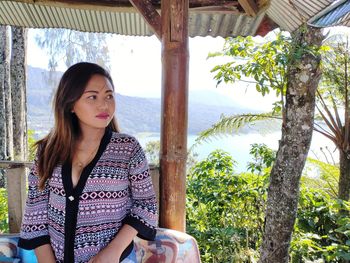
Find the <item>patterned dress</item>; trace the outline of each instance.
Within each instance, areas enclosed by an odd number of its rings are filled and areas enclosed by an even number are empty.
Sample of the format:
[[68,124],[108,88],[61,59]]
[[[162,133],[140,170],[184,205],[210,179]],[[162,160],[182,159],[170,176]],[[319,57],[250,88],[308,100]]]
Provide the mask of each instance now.
[[[155,237],[157,221],[157,208],[155,195],[145,155],[138,141],[133,137],[106,129],[97,153],[93,160],[85,167],[75,188],[73,188],[71,177],[72,164],[68,162],[58,166],[54,170],[51,178],[47,181],[45,189],[41,192],[38,188],[37,168],[35,163],[29,175],[29,189],[25,212],[22,224],[19,246],[25,249],[33,249],[44,244],[50,244],[54,252],[57,262],[69,263],[74,262],[86,262],[109,244],[124,224],[128,224],[137,230],[140,238],[151,240]],[[133,249],[133,241],[122,253],[121,260],[127,257]]]

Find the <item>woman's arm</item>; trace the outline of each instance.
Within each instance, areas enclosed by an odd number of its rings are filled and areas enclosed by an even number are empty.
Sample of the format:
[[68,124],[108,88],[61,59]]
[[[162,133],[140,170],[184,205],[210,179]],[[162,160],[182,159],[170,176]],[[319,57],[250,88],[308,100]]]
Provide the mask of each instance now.
[[124,224],[122,228],[119,231],[115,238],[110,242],[108,246],[99,252],[96,256],[91,259],[90,259],[88,263],[115,263],[119,262],[122,253],[130,244],[134,238],[136,236],[137,232],[134,228],[126,224]]
[[38,247],[46,244],[50,244],[50,237],[48,231],[48,211],[49,193],[48,184],[46,184],[45,189],[41,190],[38,188],[39,180],[37,161],[38,161],[38,152],[35,159],[33,167],[32,167],[28,176],[28,194],[26,202],[26,205],[22,221],[20,236],[20,238],[18,242],[18,246],[25,249],[30,250],[34,249]]
[[156,196],[154,190],[147,160],[143,150],[141,146],[136,139],[131,156],[129,166],[130,195],[132,202],[131,208],[129,214],[123,219],[123,224],[127,224],[137,230],[137,236],[146,240],[155,240],[157,222],[158,220]]
[[54,254],[52,248],[50,244],[45,244],[36,248],[35,247],[35,252],[38,262],[39,263],[53,263],[57,262],[55,260]]

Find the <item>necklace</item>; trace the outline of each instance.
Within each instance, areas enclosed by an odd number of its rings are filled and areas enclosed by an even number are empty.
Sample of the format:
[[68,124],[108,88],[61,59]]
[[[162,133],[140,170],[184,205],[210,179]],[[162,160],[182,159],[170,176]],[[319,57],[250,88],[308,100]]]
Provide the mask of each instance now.
[[84,162],[79,159],[77,154],[76,153],[75,157],[77,160],[78,161],[74,164],[77,166],[81,169],[87,165],[92,159],[94,155],[97,151],[99,146],[98,144],[97,146],[89,155],[85,162]]

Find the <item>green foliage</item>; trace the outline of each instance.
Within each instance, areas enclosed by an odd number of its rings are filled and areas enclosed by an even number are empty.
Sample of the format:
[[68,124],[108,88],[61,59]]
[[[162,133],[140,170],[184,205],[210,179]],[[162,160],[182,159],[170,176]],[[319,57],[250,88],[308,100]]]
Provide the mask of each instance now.
[[238,249],[245,246],[240,241],[246,236],[244,228],[237,226],[236,215],[236,211],[232,205],[238,198],[236,190],[242,187],[245,183],[241,177],[234,175],[234,162],[228,154],[221,151],[215,151],[209,155],[207,159],[198,163],[193,169],[188,178],[187,193],[187,229],[190,234],[196,237],[200,247],[203,262],[234,262],[231,255],[240,254]]
[[[211,70],[216,73],[214,78],[217,82],[218,86],[221,82],[230,83],[238,81],[251,81],[246,79],[254,79],[256,90],[264,96],[274,90],[277,96],[285,94],[287,82],[286,75],[287,68],[289,61],[289,56],[291,45],[291,38],[279,32],[274,40],[258,43],[251,37],[243,37],[229,38],[226,40],[223,52],[209,55],[210,57],[217,56],[229,56],[235,58],[235,60],[222,65],[218,65]],[[282,100],[273,105],[273,113],[277,114],[281,112],[283,104],[282,105]]]
[[276,152],[272,150],[267,146],[264,144],[259,144],[255,143],[251,145],[250,154],[253,158],[253,162],[248,163],[248,170],[252,173],[256,173],[256,172],[260,175],[268,175],[275,160],[276,156]]
[[328,46],[323,50],[322,63],[322,81],[319,90],[323,98],[329,102],[332,107],[333,102],[339,107],[343,107],[345,106],[347,90],[350,85],[350,79],[347,72],[350,65],[350,52],[349,39],[342,37],[338,35],[335,35],[325,41]]
[[[196,238],[200,249],[202,262],[253,262],[257,259],[263,232],[264,212],[270,172],[276,153],[263,144],[253,144],[250,151],[253,161],[247,165],[249,173],[236,174],[234,170],[235,162],[227,153],[219,150],[213,152],[204,160],[195,165],[188,176],[187,187],[187,232]],[[313,262],[320,259],[324,262],[346,262],[350,257],[350,203],[336,199],[330,195],[329,188],[323,187],[330,176],[338,176],[339,171],[336,167],[310,158],[308,162],[320,169],[319,178],[312,178],[312,187],[310,187],[310,177],[304,176],[300,194],[298,212],[290,250],[291,263]]]
[[[234,171],[235,161],[226,153],[220,150],[213,152],[204,160],[195,165],[188,176],[187,187],[187,229],[188,233],[194,236],[199,244],[202,260],[204,262],[250,262],[257,257],[258,252],[258,247],[261,241],[263,230],[263,209],[266,198],[266,194],[268,179],[268,172],[260,175],[251,173],[241,174],[236,174]],[[274,153],[264,145],[260,145],[254,144],[251,151],[254,156],[255,161],[249,165],[252,171],[267,171],[269,165],[271,165],[274,159]]]
[[350,207],[349,203],[338,199],[333,199],[326,193],[319,189],[306,188],[301,191],[299,202],[298,216],[294,232],[293,240],[291,244],[291,252],[292,262],[303,262],[322,259],[326,262],[346,262],[343,260],[350,260],[350,219],[349,217]]
[[280,115],[276,115],[272,113],[263,113],[261,114],[242,114],[238,115],[226,116],[222,115],[219,121],[212,125],[212,127],[201,132],[195,141],[194,147],[199,144],[200,144],[204,141],[208,141],[211,138],[229,134],[238,133],[243,127],[256,124],[257,122],[262,121],[277,119],[281,119]]
[[33,161],[34,160],[36,151],[35,150],[35,145],[36,141],[34,137],[35,131],[29,129],[27,134],[28,148],[29,151],[28,158],[29,161]]
[[0,234],[3,233],[7,233],[9,232],[8,219],[8,210],[7,197],[7,193],[5,188],[0,188]]
[[282,119],[282,113],[284,110],[284,97],[287,85],[287,76],[286,78],[287,67],[290,59],[289,55],[291,47],[291,38],[282,33],[278,33],[274,39],[258,43],[251,37],[239,37],[226,39],[223,52],[217,52],[213,54],[209,54],[209,57],[223,56],[232,57],[233,61],[220,65],[215,66],[211,71],[215,73],[214,79],[217,81],[217,86],[221,83],[233,83],[239,81],[243,81],[255,84],[256,90],[264,96],[272,91],[276,92],[276,96],[281,96],[272,105],[272,112],[260,114],[247,114],[228,116],[222,116],[219,121],[206,130],[202,132],[196,140],[196,145],[212,137],[239,132],[242,127],[256,123],[260,121],[271,121],[277,119]]
[[[310,158],[308,158],[304,170],[304,175],[302,180],[306,186],[316,189],[320,189],[326,193],[333,198],[337,198],[338,185],[339,179],[339,172],[340,174],[339,166]],[[307,176],[312,172],[317,174],[317,178]]]
[[159,166],[159,159],[160,145],[160,141],[158,140],[156,141],[150,141],[146,143],[145,148],[144,150],[149,163],[154,165]]

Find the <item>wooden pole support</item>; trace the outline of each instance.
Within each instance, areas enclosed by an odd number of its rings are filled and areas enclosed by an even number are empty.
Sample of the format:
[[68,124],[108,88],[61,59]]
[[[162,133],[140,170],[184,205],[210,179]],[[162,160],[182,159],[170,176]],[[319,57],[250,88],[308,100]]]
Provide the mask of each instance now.
[[161,139],[160,162],[160,226],[180,231],[185,231],[186,164],[187,152],[188,88],[189,57],[188,40],[188,8],[189,4],[188,0],[162,0],[162,8],[161,12],[162,24],[162,90]]

